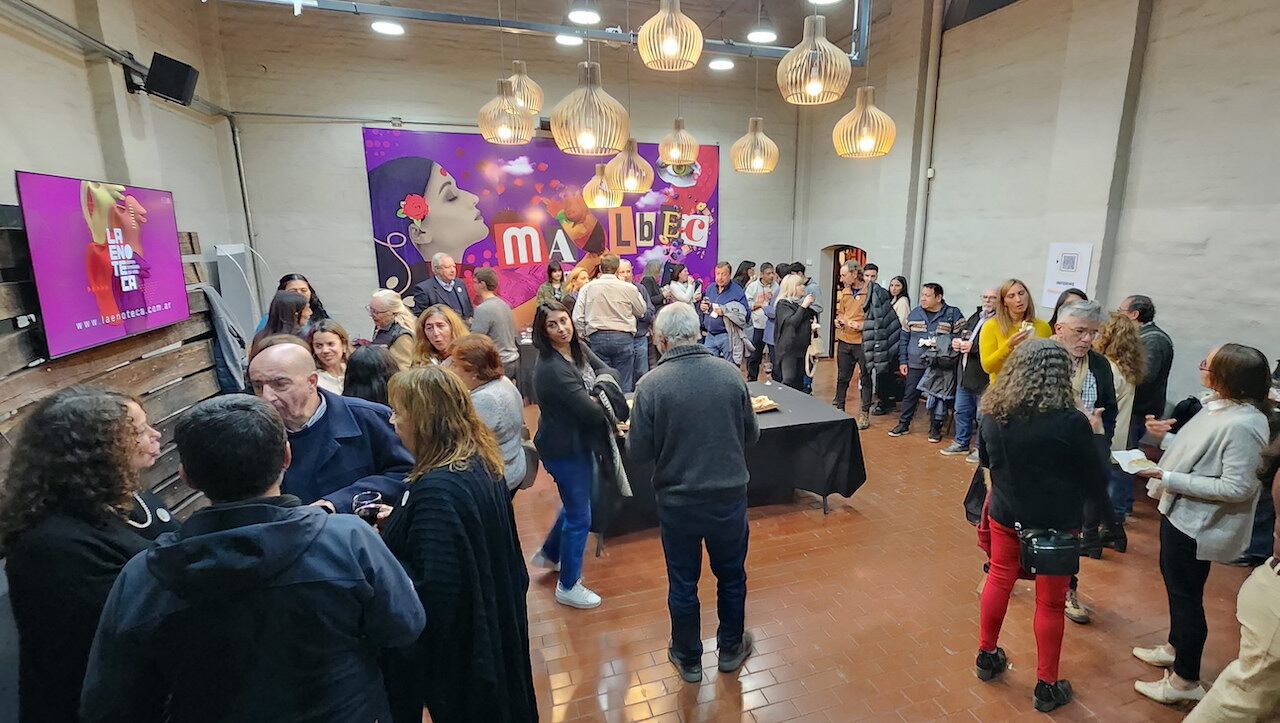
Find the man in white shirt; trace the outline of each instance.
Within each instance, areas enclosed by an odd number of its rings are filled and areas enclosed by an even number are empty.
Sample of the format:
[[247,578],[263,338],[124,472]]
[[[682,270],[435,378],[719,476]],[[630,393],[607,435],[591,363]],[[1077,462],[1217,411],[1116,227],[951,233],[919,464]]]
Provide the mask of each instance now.
[[618,372],[620,384],[624,392],[632,392],[634,385],[634,343],[637,320],[646,314],[646,305],[637,287],[617,277],[621,259],[615,254],[609,253],[600,258],[600,275],[581,289],[573,310],[573,321],[580,335],[586,339],[589,347],[605,363]]
[[756,351],[749,359],[747,380],[758,381],[765,347],[765,331],[768,321],[765,309],[776,297],[780,286],[776,278],[774,264],[765,261],[760,267],[760,274],[748,284],[745,291],[747,299],[751,306],[752,342]]

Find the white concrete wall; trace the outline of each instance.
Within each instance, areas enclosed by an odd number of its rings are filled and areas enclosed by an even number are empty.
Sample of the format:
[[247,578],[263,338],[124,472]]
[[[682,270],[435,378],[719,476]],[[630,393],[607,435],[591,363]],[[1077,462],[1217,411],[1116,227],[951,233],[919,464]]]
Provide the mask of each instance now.
[[1280,307],[1275,294],[1280,276],[1280,31],[1280,4],[1267,0],[1204,3],[1196,0],[1157,0],[1153,12],[1124,203],[1107,301],[1117,303],[1128,293],[1147,293],[1157,303],[1157,322],[1174,338],[1176,355],[1171,390],[1183,396],[1196,388],[1197,364],[1212,346],[1229,341],[1259,347],[1273,359],[1280,357]]
[[[493,95],[496,78],[509,75],[509,62],[520,56],[547,94],[544,114],[576,85],[576,63],[584,58],[585,50],[560,48],[548,38],[525,38],[518,57],[513,39],[505,40],[506,66],[500,60],[497,35],[488,31],[410,22],[405,37],[389,38],[372,33],[365,18],[311,11],[294,18],[287,8],[258,8],[227,4],[219,7],[228,90],[236,110],[380,118],[474,127],[476,111]],[[294,270],[308,275],[338,319],[365,334],[368,293],[377,288],[360,122],[242,119],[245,161],[258,250],[266,257],[275,276]],[[630,56],[632,133],[642,142],[656,142],[667,133],[676,110],[677,80],[689,129],[701,143],[721,146],[720,215],[720,258],[731,261],[783,258],[791,254],[796,148],[796,111],[777,97],[773,63],[762,63],[760,105],[767,132],[780,146],[781,162],[775,173],[759,176],[736,174],[729,165],[728,149],[743,132],[755,106],[754,63],[743,60],[729,73],[712,73],[704,68],[675,76],[645,69],[633,51],[605,48],[599,51],[605,88],[623,103],[627,102],[627,60]],[[442,130],[467,131],[467,127],[440,126]]]

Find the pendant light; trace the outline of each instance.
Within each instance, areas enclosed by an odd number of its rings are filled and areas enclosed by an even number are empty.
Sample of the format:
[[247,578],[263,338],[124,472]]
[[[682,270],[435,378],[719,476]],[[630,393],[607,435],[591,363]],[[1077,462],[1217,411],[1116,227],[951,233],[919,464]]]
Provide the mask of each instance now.
[[533,117],[517,106],[511,79],[499,79],[498,84],[498,94],[481,108],[478,115],[478,125],[482,135],[488,143],[500,145],[525,145],[531,140],[533,133]]
[[787,102],[798,105],[818,105],[836,101],[843,95],[851,75],[851,64],[850,57],[825,38],[825,16],[815,14],[805,18],[803,40],[787,53],[778,65],[777,80],[780,91]]
[[896,127],[894,121],[874,104],[874,86],[869,86],[858,87],[854,108],[837,122],[833,130],[833,141],[837,154],[845,158],[872,158],[886,155],[892,148],[896,135]]
[[600,22],[601,17],[593,0],[573,0],[570,5],[567,15],[567,19],[571,22],[578,25],[595,25]]
[[681,71],[689,69],[696,65],[703,49],[703,37],[699,26],[691,19],[680,11],[679,0],[660,0],[660,10],[641,26],[637,35],[637,47],[645,66],[651,69],[663,71]]
[[778,37],[776,30],[770,18],[762,0],[759,1],[758,6],[757,20],[748,33],[747,38],[748,42],[755,43],[766,44],[775,42]]
[[622,201],[622,191],[610,189],[605,178],[606,164],[595,165],[595,175],[583,187],[582,191],[584,201],[589,208],[596,209],[614,208],[620,206]]
[[600,64],[592,60],[578,63],[579,77],[578,87],[558,103],[552,111],[550,119],[552,133],[558,147],[567,154],[582,156],[608,156],[622,151],[629,136],[629,117],[622,105],[601,87]]
[[544,95],[541,86],[528,75],[525,61],[517,60],[512,62],[513,73],[509,79],[512,83],[513,89],[513,96],[516,107],[521,109],[530,116],[537,116],[542,109]]
[[654,170],[651,164],[639,154],[637,141],[633,138],[628,138],[624,150],[607,163],[605,169],[605,178],[608,189],[628,194],[646,193],[651,190],[654,180]]
[[731,148],[731,159],[735,170],[742,173],[761,174],[772,172],[777,166],[779,159],[779,150],[777,144],[763,132],[763,118],[753,116],[749,121],[747,133],[736,141]]
[[676,117],[673,124],[673,130],[661,139],[659,146],[659,156],[662,161],[670,165],[692,164],[697,158],[699,151],[699,146],[694,136],[685,129],[685,121],[683,117]]

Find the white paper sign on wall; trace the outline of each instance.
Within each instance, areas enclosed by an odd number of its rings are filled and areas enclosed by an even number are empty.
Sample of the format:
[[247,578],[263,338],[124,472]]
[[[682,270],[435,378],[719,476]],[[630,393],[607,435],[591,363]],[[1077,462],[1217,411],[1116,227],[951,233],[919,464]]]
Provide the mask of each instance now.
[[1093,244],[1085,243],[1051,243],[1049,247],[1044,286],[1041,306],[1053,309],[1061,293],[1071,288],[1087,290],[1090,273]]

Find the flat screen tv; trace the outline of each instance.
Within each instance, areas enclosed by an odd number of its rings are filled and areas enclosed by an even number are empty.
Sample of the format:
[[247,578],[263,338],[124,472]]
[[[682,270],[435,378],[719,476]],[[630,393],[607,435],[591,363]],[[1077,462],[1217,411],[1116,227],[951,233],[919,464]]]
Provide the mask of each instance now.
[[172,193],[105,182],[18,171],[17,176],[18,195],[28,238],[41,316],[51,359],[186,320],[189,313]]

